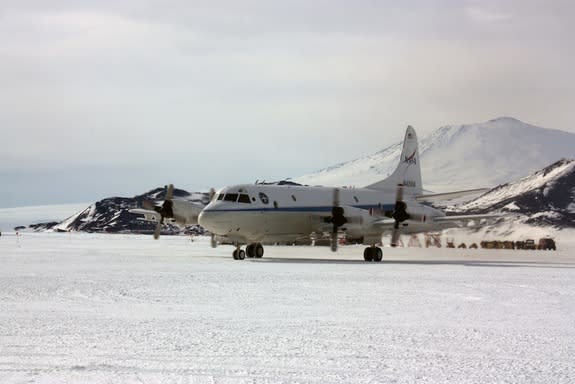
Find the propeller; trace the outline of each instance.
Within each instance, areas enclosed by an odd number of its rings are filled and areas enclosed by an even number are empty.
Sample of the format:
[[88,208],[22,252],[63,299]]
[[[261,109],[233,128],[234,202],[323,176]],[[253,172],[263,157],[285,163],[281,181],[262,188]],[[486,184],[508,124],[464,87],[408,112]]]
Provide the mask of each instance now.
[[395,220],[391,241],[391,247],[397,247],[398,243],[401,232],[400,227],[400,223],[410,218],[410,216],[407,212],[407,204],[403,200],[403,184],[398,184],[396,194],[396,199],[394,211],[391,217]]
[[339,198],[340,190],[336,188],[333,192],[333,201],[331,221],[332,225],[331,240],[331,250],[336,253],[338,246],[338,228],[344,225],[348,221],[344,215],[344,208],[340,207],[340,203]]
[[[208,204],[211,203],[214,198],[216,194],[216,190],[214,188],[210,188],[208,198],[209,196],[208,203]],[[212,248],[216,248],[217,246],[217,241],[215,236],[212,232],[210,240],[210,244]]]
[[146,209],[152,210],[160,214],[160,219],[157,223],[155,228],[154,235],[153,234],[154,239],[159,239],[163,223],[165,218],[173,218],[173,200],[172,202],[174,188],[173,184],[169,184],[166,188],[166,191],[163,204],[160,206],[155,205],[152,201],[147,200],[143,201],[142,205]]

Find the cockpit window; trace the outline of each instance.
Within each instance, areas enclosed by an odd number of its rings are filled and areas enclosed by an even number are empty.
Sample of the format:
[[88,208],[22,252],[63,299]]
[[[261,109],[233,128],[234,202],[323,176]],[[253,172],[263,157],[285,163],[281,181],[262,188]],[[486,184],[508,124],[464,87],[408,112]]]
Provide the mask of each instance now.
[[225,201],[236,202],[238,198],[238,194],[233,193],[229,193],[225,195],[224,200]]
[[241,203],[246,203],[250,204],[251,203],[250,198],[247,194],[240,194],[239,197],[238,202]]
[[220,194],[217,196],[217,200],[223,200],[224,196],[224,194]]

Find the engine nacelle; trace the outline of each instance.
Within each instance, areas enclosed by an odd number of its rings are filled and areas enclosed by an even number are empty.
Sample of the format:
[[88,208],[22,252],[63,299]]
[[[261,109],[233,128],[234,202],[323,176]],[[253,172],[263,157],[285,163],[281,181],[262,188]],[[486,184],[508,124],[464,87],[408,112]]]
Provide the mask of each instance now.
[[172,208],[173,212],[173,219],[177,224],[182,226],[196,224],[198,223],[198,217],[203,208],[201,205],[189,201],[183,200],[173,200],[173,204]]
[[365,236],[371,227],[374,221],[374,219],[367,210],[363,209],[356,208],[351,206],[342,207],[344,211],[344,215],[347,220],[347,222],[339,229],[346,233],[347,236],[351,238],[361,238]]
[[440,215],[442,215],[440,211],[431,207],[426,206],[419,204],[407,204],[407,212],[409,216],[409,221],[413,221],[417,222],[424,223],[431,220],[431,218]]

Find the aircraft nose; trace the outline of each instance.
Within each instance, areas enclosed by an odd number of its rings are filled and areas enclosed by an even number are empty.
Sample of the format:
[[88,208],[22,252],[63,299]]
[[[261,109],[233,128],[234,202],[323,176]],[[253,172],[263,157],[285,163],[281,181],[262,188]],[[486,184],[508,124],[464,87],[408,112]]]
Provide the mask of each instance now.
[[217,216],[217,212],[212,211],[210,210],[206,210],[204,209],[200,214],[198,218],[198,223],[204,228],[213,233],[216,233],[218,228],[217,221],[218,223]]

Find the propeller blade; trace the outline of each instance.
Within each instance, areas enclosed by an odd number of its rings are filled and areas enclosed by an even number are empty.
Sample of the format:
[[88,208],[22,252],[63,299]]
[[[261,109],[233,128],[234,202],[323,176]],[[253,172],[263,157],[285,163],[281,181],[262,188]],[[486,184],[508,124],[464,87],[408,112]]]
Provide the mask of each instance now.
[[152,209],[160,214],[160,219],[156,225],[153,237],[157,240],[160,236],[163,223],[165,218],[174,218],[173,209],[173,203],[172,201],[174,188],[173,184],[169,184],[166,188],[164,202],[161,207],[159,206],[155,206],[152,202],[146,201],[143,202],[143,206],[147,209]]
[[170,200],[165,200],[163,204],[159,213],[161,214],[162,218],[172,218],[174,217],[173,210],[173,202]]
[[172,200],[173,196],[174,187],[173,184],[169,184],[167,187],[166,195],[165,196],[165,200]]
[[142,203],[142,207],[145,209],[153,211],[156,211],[156,207],[153,201],[149,200],[143,200]]
[[403,200],[403,184],[397,184],[396,199],[394,211],[392,216],[395,220],[391,240],[391,246],[395,248],[398,244],[399,239],[401,234],[400,223],[405,220],[409,218],[406,210],[407,206]]
[[391,246],[393,247],[397,247],[401,233],[399,227],[397,228],[394,227],[392,234],[391,242]]
[[155,240],[159,239],[162,227],[162,224],[163,220],[157,222],[153,236]]
[[340,196],[340,189],[335,188],[333,192],[332,220],[332,224],[333,224],[332,228],[331,239],[331,248],[332,252],[336,252],[338,248],[338,224],[340,224],[341,220],[339,217],[343,218],[343,215],[339,206]]
[[396,196],[396,203],[395,208],[397,211],[398,207],[399,202],[403,202],[403,184],[399,184],[397,185]]
[[331,240],[331,248],[332,252],[336,252],[338,248],[338,237],[337,230],[333,232],[332,231]]

